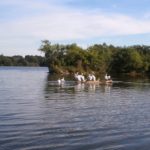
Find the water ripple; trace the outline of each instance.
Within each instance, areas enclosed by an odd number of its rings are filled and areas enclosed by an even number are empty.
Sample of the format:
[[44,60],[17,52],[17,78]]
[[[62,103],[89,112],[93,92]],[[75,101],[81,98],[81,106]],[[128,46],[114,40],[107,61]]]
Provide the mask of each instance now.
[[5,70],[1,71],[0,78],[0,149],[5,150],[53,150],[101,150],[149,150],[150,144],[150,102],[149,98],[150,94],[150,83],[144,83],[117,81],[112,84],[114,85],[85,85],[83,84],[79,85],[72,81],[68,81],[63,85],[58,85],[56,81],[47,81],[47,72],[43,68],[37,70],[27,69],[17,69]]

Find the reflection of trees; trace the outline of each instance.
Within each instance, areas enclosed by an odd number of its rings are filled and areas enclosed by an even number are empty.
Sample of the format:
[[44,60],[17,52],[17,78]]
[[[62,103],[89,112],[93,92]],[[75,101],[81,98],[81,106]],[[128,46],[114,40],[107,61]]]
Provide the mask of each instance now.
[[64,93],[73,94],[75,93],[75,90],[73,84],[75,82],[71,81],[73,82],[67,82],[67,81],[62,84],[60,84],[57,82],[58,78],[62,77],[59,75],[54,75],[48,74],[47,77],[47,82],[45,86],[45,92],[47,95],[48,93],[50,97],[51,96],[50,94],[60,93]]

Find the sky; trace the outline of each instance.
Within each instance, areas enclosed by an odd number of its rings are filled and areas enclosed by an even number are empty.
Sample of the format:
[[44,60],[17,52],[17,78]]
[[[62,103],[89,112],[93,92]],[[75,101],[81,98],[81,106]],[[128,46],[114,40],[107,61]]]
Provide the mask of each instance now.
[[42,53],[38,51],[41,45],[41,40],[49,40],[53,44],[58,43],[63,44],[67,44],[76,43],[80,46],[85,48],[93,44],[101,44],[103,43],[112,44],[116,46],[143,45],[150,45],[150,0],[0,0],[0,54],[9,56],[16,55],[42,55]]

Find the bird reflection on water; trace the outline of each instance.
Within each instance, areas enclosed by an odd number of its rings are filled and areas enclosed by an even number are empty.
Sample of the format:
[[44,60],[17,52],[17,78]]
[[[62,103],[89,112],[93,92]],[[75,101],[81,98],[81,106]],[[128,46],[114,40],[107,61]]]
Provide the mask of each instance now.
[[89,83],[88,84],[84,83],[78,83],[71,78],[66,78],[62,81],[64,82],[58,82],[57,78],[61,79],[57,76],[52,76],[48,75],[47,80],[46,89],[47,89],[46,91],[64,92],[74,93],[79,92],[96,92],[109,93],[111,89],[112,84],[108,84],[104,85]]

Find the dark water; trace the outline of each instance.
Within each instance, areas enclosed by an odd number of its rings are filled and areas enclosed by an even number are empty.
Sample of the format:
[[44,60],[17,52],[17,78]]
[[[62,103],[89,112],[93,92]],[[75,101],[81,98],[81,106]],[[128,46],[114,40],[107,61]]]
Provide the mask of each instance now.
[[114,78],[115,82],[111,85],[102,86],[86,85],[77,85],[72,81],[68,81],[63,85],[59,86],[56,81],[50,81],[58,78],[56,77],[48,76],[48,68],[19,68],[1,67],[0,70],[0,150],[78,150],[150,150],[150,83],[149,79],[132,80],[130,79],[122,79]]

